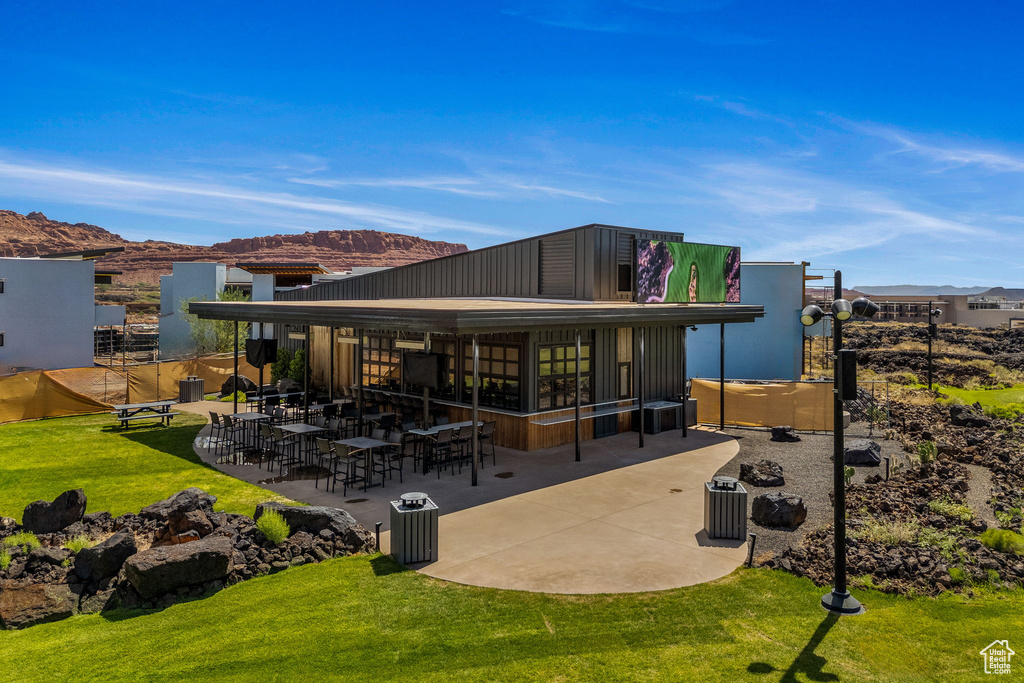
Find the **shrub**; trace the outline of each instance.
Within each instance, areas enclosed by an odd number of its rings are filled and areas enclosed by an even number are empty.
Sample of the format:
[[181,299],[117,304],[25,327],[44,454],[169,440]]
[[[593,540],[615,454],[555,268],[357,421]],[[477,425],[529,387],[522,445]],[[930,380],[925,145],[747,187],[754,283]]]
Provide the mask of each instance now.
[[19,532],[4,539],[3,544],[10,547],[17,546],[21,546],[25,553],[42,546],[40,542],[34,533],[30,532]]
[[93,541],[85,535],[78,535],[68,540],[63,547],[69,550],[76,554],[82,550],[90,547],[93,545]]
[[987,416],[999,419],[1014,420],[1024,412],[1024,404],[1020,403],[1010,403],[1002,406],[985,406],[983,410]]
[[917,385],[921,383],[919,378],[915,373],[908,371],[896,373],[892,376],[893,381],[901,384],[912,385]]
[[911,521],[906,522],[881,520],[872,520],[854,534],[856,538],[870,542],[880,543],[884,545],[895,546],[909,544],[916,540],[921,530],[920,526],[917,522]]
[[288,538],[290,534],[290,528],[281,513],[271,509],[265,511],[256,522],[256,526],[266,539],[276,544],[280,543]]
[[969,506],[951,501],[947,498],[930,501],[928,505],[930,510],[936,514],[966,522],[974,518],[974,512]]
[[286,349],[278,349],[277,359],[271,365],[271,382],[276,382],[281,379],[289,376],[289,370],[292,360],[292,354],[290,350]]
[[221,402],[233,402],[237,396],[238,403],[246,403],[246,396],[243,391],[239,390],[233,394],[229,394],[220,399]]
[[1007,512],[999,511],[995,511],[994,513],[997,520],[1002,527],[1013,527],[1013,515]]
[[967,582],[968,578],[965,570],[960,567],[950,567],[948,571],[952,582],[955,586]]
[[844,478],[846,486],[849,486],[856,471],[852,466],[846,466],[844,470]]
[[997,585],[1001,583],[1001,578],[998,571],[993,569],[989,569],[985,571],[990,584]]
[[962,561],[968,560],[968,553],[962,546],[958,537],[961,527],[954,527],[947,531],[926,527],[921,529],[917,541],[918,546],[924,548],[931,547],[936,548],[947,562]]
[[305,374],[305,367],[306,351],[300,348],[296,351],[292,360],[289,366],[289,370],[287,376],[302,385]]
[[988,548],[1004,553],[1011,553],[1020,555],[1024,555],[1024,535],[1009,530],[1001,529],[987,529],[978,539]]
[[9,552],[5,549],[0,549],[0,570],[6,570],[10,566],[12,559]]

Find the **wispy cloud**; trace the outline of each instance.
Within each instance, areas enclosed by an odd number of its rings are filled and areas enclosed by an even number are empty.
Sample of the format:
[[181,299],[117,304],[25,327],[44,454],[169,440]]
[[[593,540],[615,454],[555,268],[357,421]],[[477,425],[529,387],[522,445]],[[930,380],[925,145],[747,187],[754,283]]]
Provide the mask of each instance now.
[[209,221],[232,224],[245,221],[289,229],[371,228],[410,233],[456,232],[489,235],[509,235],[508,229],[382,205],[358,203],[316,196],[303,196],[285,192],[261,191],[221,184],[95,169],[86,170],[62,164],[25,162],[11,159],[6,155],[0,159],[0,194],[42,198],[50,201],[112,207],[144,214],[178,217],[200,213]]
[[845,122],[856,129],[874,136],[898,144],[897,152],[917,155],[936,163],[944,169],[948,169],[969,166],[977,166],[994,172],[1017,173],[1024,173],[1024,158],[1001,152],[975,147],[968,147],[957,145],[930,144],[917,139],[913,135],[891,127]]

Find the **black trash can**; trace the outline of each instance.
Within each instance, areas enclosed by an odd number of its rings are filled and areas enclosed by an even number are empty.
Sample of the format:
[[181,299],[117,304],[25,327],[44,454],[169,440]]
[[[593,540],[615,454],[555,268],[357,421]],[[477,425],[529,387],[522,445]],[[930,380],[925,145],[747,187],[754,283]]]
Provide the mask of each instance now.
[[396,501],[391,501],[390,532],[390,548],[391,554],[397,562],[406,565],[414,563],[438,561],[438,506],[425,494],[415,492],[404,494]]

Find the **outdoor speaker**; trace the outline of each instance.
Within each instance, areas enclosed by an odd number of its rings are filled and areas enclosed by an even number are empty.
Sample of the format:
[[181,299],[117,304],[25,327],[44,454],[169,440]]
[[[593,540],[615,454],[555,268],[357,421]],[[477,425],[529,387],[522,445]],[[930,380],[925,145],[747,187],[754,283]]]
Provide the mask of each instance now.
[[246,341],[246,359],[249,364],[255,367],[262,367],[267,364],[275,362],[277,358],[277,343],[276,339],[250,339]]
[[938,339],[937,330],[937,323],[929,323],[928,328],[929,336],[933,339]]
[[836,372],[839,373],[840,383],[840,396],[841,400],[853,400],[857,399],[857,354],[855,350],[843,349],[838,352],[837,359],[837,367]]

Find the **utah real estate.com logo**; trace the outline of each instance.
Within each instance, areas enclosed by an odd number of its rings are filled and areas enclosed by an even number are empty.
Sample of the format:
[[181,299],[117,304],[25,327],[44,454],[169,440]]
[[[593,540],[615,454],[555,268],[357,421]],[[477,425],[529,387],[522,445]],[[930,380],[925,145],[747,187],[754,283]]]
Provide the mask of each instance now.
[[996,640],[980,651],[980,653],[984,659],[984,672],[987,674],[1007,674],[1011,673],[1011,667],[1010,658],[1016,653],[1009,646],[1007,640]]

